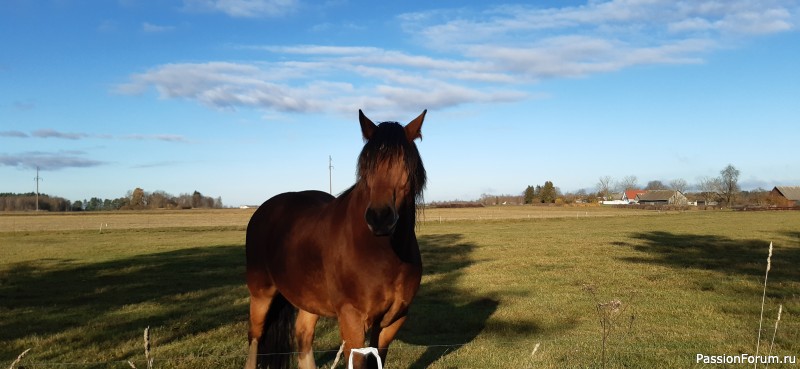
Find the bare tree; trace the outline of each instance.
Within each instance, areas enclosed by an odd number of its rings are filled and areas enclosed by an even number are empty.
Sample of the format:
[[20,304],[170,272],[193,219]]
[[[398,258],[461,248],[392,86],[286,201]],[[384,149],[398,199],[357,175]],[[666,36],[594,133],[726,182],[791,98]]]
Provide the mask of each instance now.
[[174,202],[173,198],[175,197],[167,193],[164,191],[158,190],[151,193],[146,193],[146,203],[150,209],[170,208],[174,207],[175,200]]
[[670,188],[671,188],[682,193],[685,193],[688,188],[688,184],[684,179],[680,178],[670,181]]
[[720,173],[719,183],[720,187],[718,191],[728,207],[732,206],[736,196],[740,191],[738,184],[738,179],[741,172],[729,163]]
[[705,200],[706,203],[717,200],[719,197],[718,190],[720,187],[720,182],[719,178],[704,177],[699,180],[698,184],[698,188],[700,192],[701,197]]
[[636,176],[632,175],[623,178],[621,181],[617,182],[615,187],[618,192],[626,191],[627,190],[638,189],[638,180]]
[[665,185],[659,180],[652,180],[654,181],[649,181],[646,187],[645,186],[645,190],[664,190],[668,189],[666,185]]
[[599,181],[596,186],[597,190],[599,196],[603,197],[604,199],[608,199],[611,191],[611,187],[612,179],[610,176],[603,176],[599,178]]

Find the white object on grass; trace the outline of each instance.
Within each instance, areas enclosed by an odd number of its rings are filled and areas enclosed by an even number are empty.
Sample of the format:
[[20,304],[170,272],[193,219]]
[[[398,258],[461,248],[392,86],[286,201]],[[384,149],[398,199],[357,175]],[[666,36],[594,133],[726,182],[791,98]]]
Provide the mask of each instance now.
[[366,356],[370,354],[374,355],[377,359],[378,369],[383,369],[382,362],[377,349],[378,348],[370,347],[363,348],[353,349],[352,348],[351,353],[349,358],[348,369],[353,369],[353,354],[356,353]]

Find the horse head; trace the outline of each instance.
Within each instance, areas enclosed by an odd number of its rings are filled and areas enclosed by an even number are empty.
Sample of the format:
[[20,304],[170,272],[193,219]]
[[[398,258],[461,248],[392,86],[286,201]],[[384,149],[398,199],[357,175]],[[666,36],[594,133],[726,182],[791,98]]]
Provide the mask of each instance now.
[[417,199],[421,198],[426,179],[425,170],[414,141],[421,137],[421,128],[426,112],[425,111],[409,123],[405,127],[395,122],[384,122],[376,125],[359,110],[359,119],[365,144],[359,157],[358,174],[359,183],[363,183],[368,195],[368,200],[365,212],[365,220],[371,232],[377,236],[387,236],[392,234],[403,212],[414,211]]

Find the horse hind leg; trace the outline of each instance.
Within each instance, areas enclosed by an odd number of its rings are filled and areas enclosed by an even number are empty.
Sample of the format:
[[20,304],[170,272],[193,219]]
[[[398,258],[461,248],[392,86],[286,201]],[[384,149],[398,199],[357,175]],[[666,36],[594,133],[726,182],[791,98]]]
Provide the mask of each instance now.
[[295,337],[299,355],[298,365],[299,369],[316,369],[316,366],[313,354],[313,343],[315,327],[320,316],[303,310],[299,310],[295,323]]
[[295,315],[295,309],[278,291],[265,271],[256,270],[247,272],[247,282],[251,297],[250,306],[250,325],[248,333],[249,344],[248,357],[245,365],[245,369],[254,369],[258,366],[263,368],[280,369],[289,368],[293,346],[292,334]]
[[271,282],[267,273],[260,271],[248,271],[247,276],[247,283],[250,294],[250,308],[248,338],[249,349],[245,369],[256,369],[260,341],[264,332],[264,326],[268,311],[276,292],[276,288]]

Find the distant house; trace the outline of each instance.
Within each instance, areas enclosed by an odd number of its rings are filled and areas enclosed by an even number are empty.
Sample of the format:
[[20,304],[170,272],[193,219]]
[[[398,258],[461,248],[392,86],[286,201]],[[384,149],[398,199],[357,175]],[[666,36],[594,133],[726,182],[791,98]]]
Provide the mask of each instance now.
[[688,205],[688,200],[680,191],[672,190],[649,190],[636,196],[637,202],[642,205]]
[[646,193],[648,191],[642,190],[627,190],[623,192],[622,199],[624,201],[627,203],[637,203],[637,195]]
[[606,205],[627,205],[629,201],[623,201],[622,198],[624,197],[624,193],[612,193],[606,198],[601,202],[601,204]]
[[770,197],[774,200],[775,204],[779,206],[800,206],[800,186],[776,186],[770,193]]

